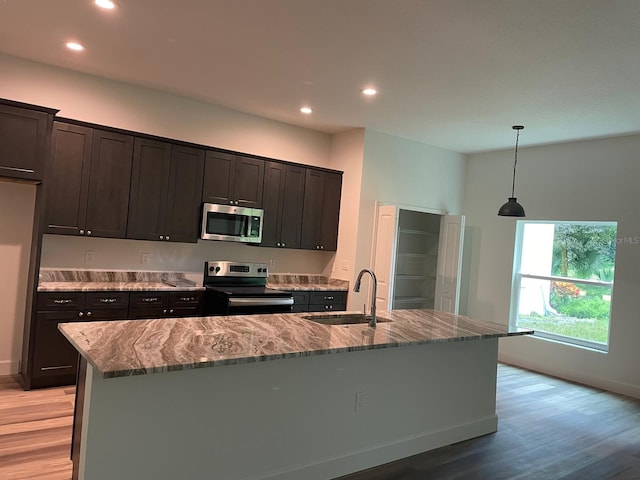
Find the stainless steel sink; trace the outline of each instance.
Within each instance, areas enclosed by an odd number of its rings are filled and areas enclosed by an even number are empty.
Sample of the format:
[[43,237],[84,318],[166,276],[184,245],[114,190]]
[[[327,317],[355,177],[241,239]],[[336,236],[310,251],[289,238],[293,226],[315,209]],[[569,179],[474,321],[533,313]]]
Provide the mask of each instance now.
[[[303,318],[325,325],[341,325],[358,324],[369,323],[372,317],[359,313],[334,313],[330,314],[322,314],[303,316]],[[377,322],[392,322],[389,319],[377,316]]]

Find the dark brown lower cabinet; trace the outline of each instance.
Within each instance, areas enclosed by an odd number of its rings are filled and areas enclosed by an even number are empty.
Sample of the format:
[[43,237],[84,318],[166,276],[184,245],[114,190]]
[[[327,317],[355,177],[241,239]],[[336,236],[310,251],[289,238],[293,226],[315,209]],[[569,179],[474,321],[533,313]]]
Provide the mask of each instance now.
[[292,291],[294,301],[293,312],[310,312],[333,311],[346,311],[348,291]]
[[33,324],[28,361],[24,366],[21,373],[25,389],[67,385],[73,385],[76,381],[77,367],[79,358],[76,350],[58,329],[58,324],[74,322],[198,316],[202,314],[203,300],[203,292],[197,291],[101,291],[89,292],[68,291],[64,292],[43,292],[38,294]]

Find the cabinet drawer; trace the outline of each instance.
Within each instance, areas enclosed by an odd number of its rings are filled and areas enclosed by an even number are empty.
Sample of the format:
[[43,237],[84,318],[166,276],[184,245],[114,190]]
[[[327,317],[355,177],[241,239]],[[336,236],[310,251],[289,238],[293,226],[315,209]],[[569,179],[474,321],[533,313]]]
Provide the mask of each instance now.
[[342,303],[338,303],[336,304],[310,304],[308,308],[308,312],[321,312],[342,311],[346,310],[346,304]]
[[347,298],[347,291],[314,291],[310,292],[309,299],[309,305],[318,304],[346,304]]
[[38,311],[63,310],[78,310],[84,308],[85,304],[85,299],[84,292],[43,292],[38,294],[37,307]]
[[85,305],[88,310],[97,309],[128,309],[129,299],[129,292],[99,291],[101,292],[87,292],[86,295]]
[[130,308],[160,307],[167,307],[169,295],[168,292],[130,292]]
[[186,291],[184,292],[171,292],[169,298],[169,303],[170,307],[197,307],[201,305],[203,300],[203,292]]
[[38,313],[35,328],[34,354],[33,361],[33,376],[42,376],[75,375],[78,359],[78,354],[76,350],[57,328],[58,323],[74,322],[80,319],[75,312],[46,312]]
[[147,308],[141,308],[129,309],[129,319],[150,319],[173,318],[180,317],[199,316],[199,307],[178,307],[174,308],[156,307],[149,307]]

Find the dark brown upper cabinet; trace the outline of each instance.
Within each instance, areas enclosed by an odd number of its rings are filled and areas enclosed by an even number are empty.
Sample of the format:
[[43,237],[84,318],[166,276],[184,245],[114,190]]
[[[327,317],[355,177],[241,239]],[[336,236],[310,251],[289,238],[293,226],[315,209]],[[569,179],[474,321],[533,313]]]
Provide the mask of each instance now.
[[204,150],[147,139],[135,138],[128,220],[127,238],[138,239],[195,243],[198,239],[202,183],[204,166]]
[[126,231],[130,181],[134,141],[132,136],[55,121],[51,147],[51,157],[45,180],[46,195],[45,216],[46,225],[44,233],[52,233],[104,237],[125,238]]
[[202,193],[202,202],[208,203],[234,205],[252,208],[260,208],[262,204],[263,187],[265,164],[265,160],[213,151],[206,151],[204,175],[204,183]]
[[0,99],[0,177],[5,177],[40,182],[44,174],[44,168],[49,152],[50,139],[54,116],[57,110],[6,100]]
[[300,248],[301,242],[302,218],[306,167],[274,162],[266,162],[264,189],[262,207],[264,211],[264,217],[261,247]]
[[342,178],[342,174],[308,168],[306,172],[302,227],[301,248],[306,249],[334,251],[337,249],[338,228],[339,218]]

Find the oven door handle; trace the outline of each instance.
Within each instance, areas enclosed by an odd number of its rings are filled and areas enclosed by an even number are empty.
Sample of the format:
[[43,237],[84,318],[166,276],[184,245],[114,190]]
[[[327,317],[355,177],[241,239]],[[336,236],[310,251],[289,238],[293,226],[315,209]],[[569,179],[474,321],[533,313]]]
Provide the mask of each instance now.
[[252,297],[236,298],[232,298],[228,299],[228,304],[230,307],[235,306],[280,306],[293,305],[294,302],[293,297],[279,298]]

